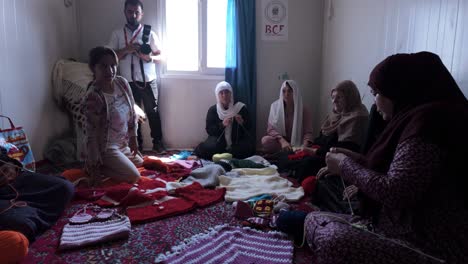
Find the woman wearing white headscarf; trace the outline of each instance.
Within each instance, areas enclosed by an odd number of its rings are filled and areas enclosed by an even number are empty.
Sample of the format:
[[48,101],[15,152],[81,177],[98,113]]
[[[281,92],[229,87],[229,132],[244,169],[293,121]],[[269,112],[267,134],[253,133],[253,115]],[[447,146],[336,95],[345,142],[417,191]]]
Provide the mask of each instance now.
[[268,121],[267,135],[262,138],[262,144],[263,148],[266,153],[275,153],[282,150],[290,151],[294,148],[300,148],[309,146],[313,139],[312,134],[311,120],[309,112],[306,107],[303,106],[300,90],[296,82],[292,80],[285,80],[281,87],[279,99],[272,103]]
[[236,158],[245,158],[254,154],[255,147],[254,142],[250,135],[249,130],[251,126],[249,115],[246,106],[242,102],[233,103],[233,93],[231,85],[223,80],[222,82],[218,83],[215,89],[215,94],[217,103],[209,108],[206,119],[206,130],[208,134],[208,138],[203,142],[199,144],[195,150],[196,155],[205,159],[211,159],[214,154],[227,152],[232,154]]

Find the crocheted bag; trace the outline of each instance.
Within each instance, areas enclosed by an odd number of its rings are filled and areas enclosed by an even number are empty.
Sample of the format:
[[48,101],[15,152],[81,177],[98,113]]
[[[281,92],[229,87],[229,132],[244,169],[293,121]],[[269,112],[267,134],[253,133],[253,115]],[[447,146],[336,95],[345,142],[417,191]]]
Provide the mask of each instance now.
[[15,126],[10,118],[0,114],[0,118],[4,118],[8,119],[11,128],[5,129],[0,128],[0,145],[7,150],[6,154],[10,157],[19,161],[27,170],[35,171],[35,160],[30,146],[29,141],[23,128]]
[[71,249],[100,243],[123,238],[128,238],[131,229],[131,225],[128,217],[115,213],[108,221],[92,221],[82,224],[77,224],[69,223],[64,226],[60,241],[59,250]]

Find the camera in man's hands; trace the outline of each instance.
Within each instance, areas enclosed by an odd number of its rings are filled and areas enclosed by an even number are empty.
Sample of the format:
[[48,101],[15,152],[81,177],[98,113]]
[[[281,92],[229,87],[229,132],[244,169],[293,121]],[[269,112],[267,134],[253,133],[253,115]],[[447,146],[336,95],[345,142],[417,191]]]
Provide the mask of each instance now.
[[151,32],[151,26],[147,25],[144,25],[143,30],[142,40],[143,44],[140,45],[140,47],[139,52],[143,54],[148,55],[152,53],[152,50],[150,45],[148,44],[149,40],[149,36]]
[[139,52],[143,54],[148,55],[152,53],[152,50],[150,45],[146,43],[145,43],[141,45],[140,44]]

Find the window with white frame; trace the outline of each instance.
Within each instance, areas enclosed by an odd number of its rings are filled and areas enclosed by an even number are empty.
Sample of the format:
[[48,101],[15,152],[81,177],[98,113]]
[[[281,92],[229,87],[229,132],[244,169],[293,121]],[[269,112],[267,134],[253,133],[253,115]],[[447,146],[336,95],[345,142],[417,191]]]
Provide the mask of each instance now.
[[162,13],[165,19],[164,23],[165,27],[164,44],[164,52],[166,55],[166,73],[173,73],[215,74],[224,74],[225,63],[226,37],[226,26],[227,0],[165,0],[162,9]]

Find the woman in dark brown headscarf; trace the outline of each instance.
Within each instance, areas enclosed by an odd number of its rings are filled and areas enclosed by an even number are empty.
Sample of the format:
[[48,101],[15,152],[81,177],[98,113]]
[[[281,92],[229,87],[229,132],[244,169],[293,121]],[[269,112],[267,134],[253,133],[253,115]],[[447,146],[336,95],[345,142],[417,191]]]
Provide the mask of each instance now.
[[[326,155],[328,171],[340,175],[347,181],[357,186],[367,202],[369,215],[361,217],[354,217],[321,212],[311,213],[305,218],[305,235],[318,263],[468,263],[468,229],[465,222],[468,218],[467,197],[466,149],[468,149],[468,105],[467,100],[438,56],[427,51],[413,54],[398,54],[389,57],[376,66],[370,76],[369,84],[380,113],[389,123],[365,157],[349,151],[334,149]],[[364,227],[355,222],[371,224]]]

